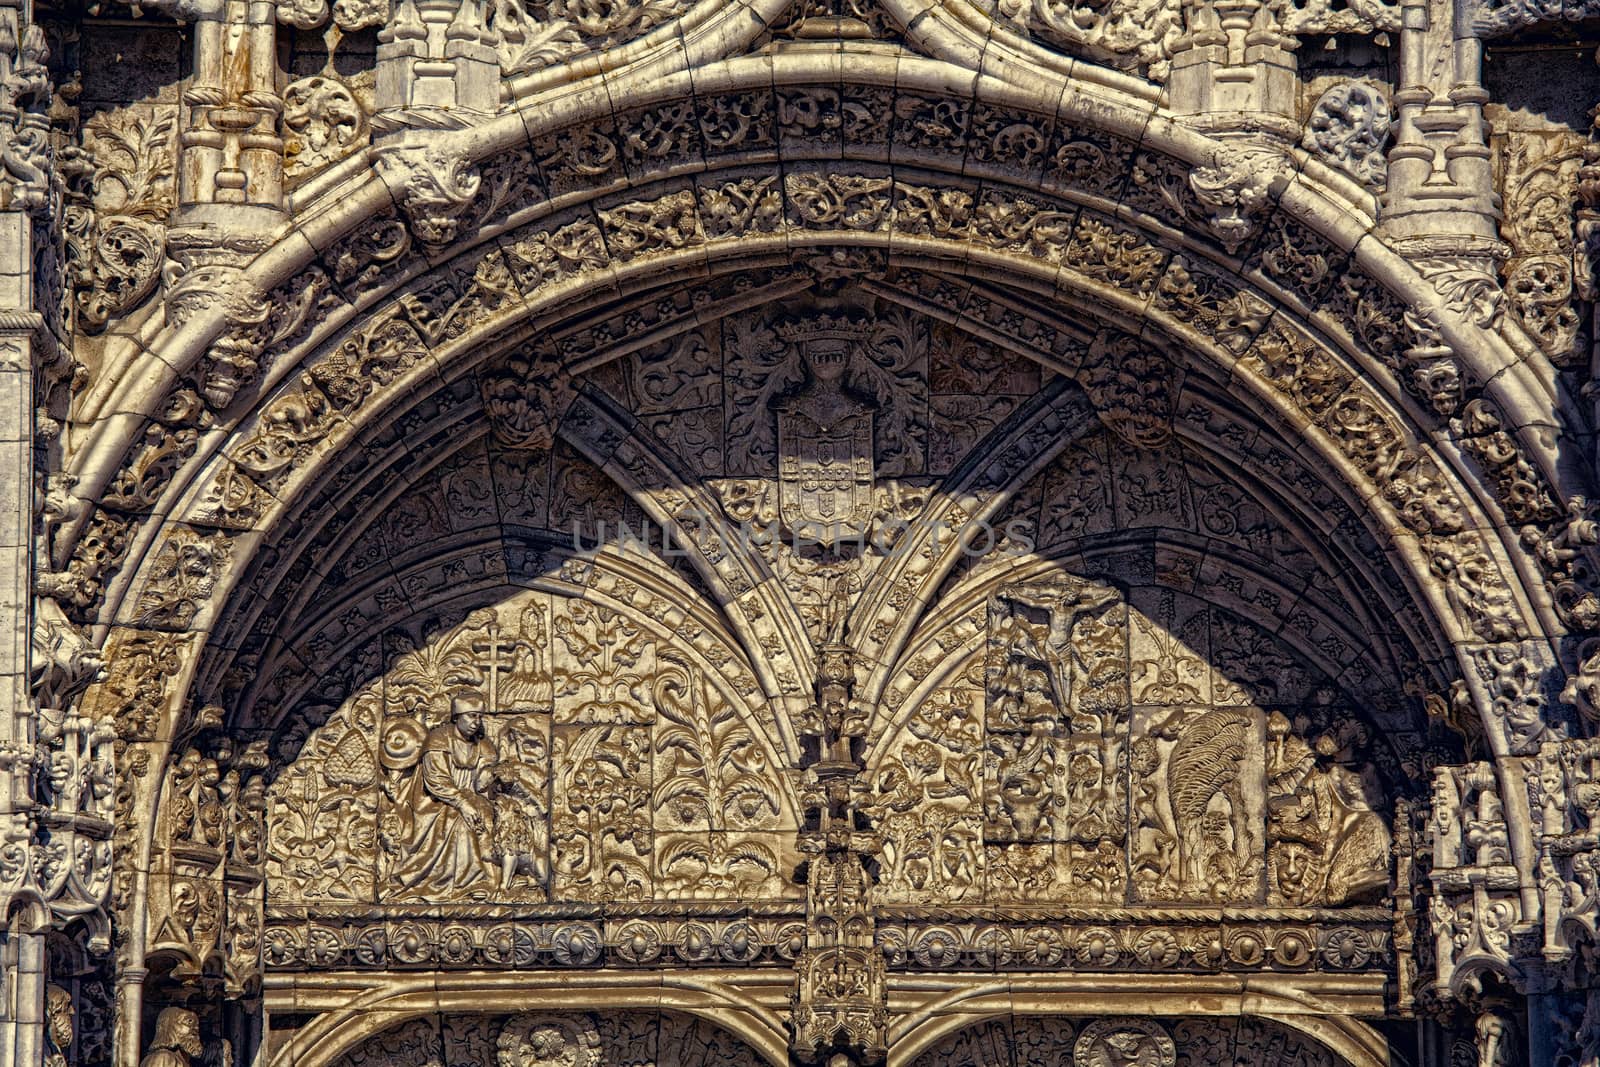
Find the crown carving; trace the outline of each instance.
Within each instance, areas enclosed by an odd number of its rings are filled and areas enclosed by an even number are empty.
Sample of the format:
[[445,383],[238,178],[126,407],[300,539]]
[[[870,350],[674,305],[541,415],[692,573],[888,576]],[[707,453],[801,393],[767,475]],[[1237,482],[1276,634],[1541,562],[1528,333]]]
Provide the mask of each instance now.
[[863,342],[870,336],[873,326],[869,320],[847,314],[834,315],[823,313],[805,317],[785,320],[775,325],[774,329],[781,340],[793,346],[821,340],[838,340],[848,342]]

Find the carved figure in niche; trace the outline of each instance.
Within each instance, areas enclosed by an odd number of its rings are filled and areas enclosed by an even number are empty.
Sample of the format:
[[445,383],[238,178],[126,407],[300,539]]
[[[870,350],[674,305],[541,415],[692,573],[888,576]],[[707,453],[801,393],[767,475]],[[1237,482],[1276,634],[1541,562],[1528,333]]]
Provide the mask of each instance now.
[[92,682],[104,680],[106,674],[100,653],[83,629],[73,624],[55,599],[41,596],[34,599],[35,612],[31,643],[31,684],[39,706],[44,709],[63,710],[71,706],[77,695]]
[[773,401],[777,418],[779,457],[779,511],[785,525],[826,547],[864,534],[875,512],[873,418],[878,403],[873,397],[857,393],[843,380],[856,346],[865,343],[871,324],[842,315],[823,314],[779,325],[778,335],[801,351],[808,372],[806,381],[796,392]]
[[1325,734],[1312,745],[1292,733],[1288,719],[1276,711],[1268,718],[1268,831],[1273,841],[1270,890],[1285,903],[1297,905],[1329,905],[1380,898],[1388,890],[1391,835],[1380,814],[1372,810],[1366,799],[1367,790],[1358,772],[1330,763],[1338,744]]
[[46,1033],[48,1043],[43,1067],[67,1067],[68,1057],[72,1051],[74,1032],[74,1007],[72,995],[65,989],[52,983],[46,986],[45,1009]]
[[190,1067],[204,1052],[198,1017],[193,1011],[177,1006],[163,1008],[157,1019],[154,1035],[149,1050],[141,1061],[140,1067]]
[[1475,1025],[1475,1036],[1477,1048],[1477,1067],[1520,1067],[1523,1058],[1519,1055],[1520,1033],[1516,1022],[1507,1014],[1494,1010],[1486,1010],[1478,1015]]
[[452,894],[492,877],[487,858],[494,852],[491,841],[495,811],[487,794],[493,777],[491,768],[499,762],[494,747],[485,737],[481,702],[474,695],[462,694],[453,699],[450,722],[430,730],[422,746],[416,772],[401,804],[400,857],[392,874],[404,886],[433,893]]

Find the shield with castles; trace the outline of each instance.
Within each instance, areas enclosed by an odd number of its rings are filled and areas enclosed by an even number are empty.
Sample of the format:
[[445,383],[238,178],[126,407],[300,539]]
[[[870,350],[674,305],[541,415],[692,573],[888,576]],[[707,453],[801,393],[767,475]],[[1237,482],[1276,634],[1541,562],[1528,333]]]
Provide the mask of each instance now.
[[874,513],[873,402],[847,390],[842,380],[850,362],[852,346],[863,341],[869,328],[857,320],[826,315],[788,324],[779,332],[798,347],[810,373],[806,385],[777,406],[779,461],[779,511],[784,524],[797,535],[827,546],[865,534]]

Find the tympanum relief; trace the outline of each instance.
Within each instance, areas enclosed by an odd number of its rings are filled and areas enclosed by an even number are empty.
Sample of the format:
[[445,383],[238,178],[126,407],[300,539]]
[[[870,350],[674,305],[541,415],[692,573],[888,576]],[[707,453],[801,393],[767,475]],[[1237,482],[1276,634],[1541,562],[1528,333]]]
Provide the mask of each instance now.
[[1318,1042],[1279,1023],[1260,1019],[1226,1020],[1117,1017],[1094,1019],[1012,1017],[971,1026],[944,1040],[912,1062],[915,1067],[962,1067],[973,1063],[999,1067],[1033,1067],[1052,1064],[1074,1067],[1213,1067],[1226,1064],[1241,1067],[1337,1067],[1340,1061]]
[[[883,892],[888,900],[955,902],[989,900],[1115,904],[1258,904],[1323,907],[1377,901],[1390,886],[1390,838],[1369,729],[1324,678],[1256,626],[1224,610],[1160,587],[1134,586],[1056,569],[1041,576],[992,584],[986,591],[982,647],[945,663],[945,680],[912,707],[876,768],[874,810],[885,837]],[[1214,648],[1253,656],[1277,686],[1230,679]]]
[[[877,897],[886,902],[1325,907],[1366,904],[1383,896],[1390,876],[1387,785],[1395,759],[1350,700],[1379,700],[1382,673],[1348,637],[1359,625],[1336,580],[1267,506],[1173,438],[1170,406],[1159,432],[1080,435],[989,520],[1002,534],[987,552],[964,552],[883,695],[895,727],[874,738],[869,812],[884,841]],[[794,827],[761,694],[720,677],[705,655],[610,602],[529,590],[443,627],[416,648],[390,650],[383,669],[316,730],[272,792],[272,903],[480,904],[695,899],[799,899],[785,829]],[[787,592],[814,643],[840,642],[859,598],[981,438],[1059,378],[969,336],[894,307],[829,301],[769,306],[643,346],[591,373],[589,381],[632,412],[705,485]],[[638,505],[569,441],[544,452],[473,447],[389,508],[340,568],[360,575],[426,555],[433,525],[502,521],[576,535],[575,552],[610,554],[605,532],[639,522]],[[1146,561],[1067,566],[1043,561],[1117,534]],[[664,549],[648,541],[623,546],[621,558]],[[1262,585],[1265,574],[1287,575],[1299,591]],[[966,401],[999,395],[981,420]],[[676,495],[680,487],[643,485],[634,493]],[[1186,554],[1209,541],[1227,551]]]
[[297,760],[271,788],[270,903],[512,903],[781,897],[787,895],[785,851],[794,823],[769,741],[753,728],[737,695],[690,649],[663,640],[616,608],[530,591],[478,611],[401,655],[309,737]]

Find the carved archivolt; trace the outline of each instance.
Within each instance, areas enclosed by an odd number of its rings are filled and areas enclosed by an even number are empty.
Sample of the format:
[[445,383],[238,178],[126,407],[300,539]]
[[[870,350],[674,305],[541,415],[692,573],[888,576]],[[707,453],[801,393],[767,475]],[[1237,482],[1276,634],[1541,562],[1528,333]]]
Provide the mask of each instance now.
[[[1070,273],[1094,284],[1114,284],[1136,295],[1148,292],[1157,278],[1174,274],[1156,249],[1090,215],[1057,236],[1051,234],[1076,215],[1076,208],[1041,213],[1029,200],[987,197],[984,203],[962,208],[966,190],[910,183],[895,186],[893,213],[871,205],[884,194],[833,188],[819,176],[801,170],[758,194],[748,180],[702,186],[694,222],[682,230],[690,205],[677,194],[621,205],[602,220],[605,240],[630,249],[622,260],[643,267],[645,248],[668,252],[722,239],[736,240],[791,229],[858,233],[894,230],[932,239],[961,239],[998,250],[1039,246],[1045,258],[1066,256]],[[1014,179],[1017,170],[1054,186],[1093,191],[1098,178],[1132,162],[1135,180],[1126,203],[1159,219],[1171,217],[1176,204],[1179,226],[1205,214],[1184,186],[1184,172],[1150,153],[1133,160],[1131,147],[1103,134],[985,106],[974,109],[969,121],[995,133],[983,166]],[[504,290],[507,271],[524,297],[555,296],[558,279],[577,271],[604,270],[610,258],[590,222],[553,219],[484,264],[457,294],[457,306],[428,307],[449,291],[419,292],[413,322],[426,348],[458,336],[464,322],[484,320],[486,312],[517,306],[499,298],[486,303],[473,286]],[[834,141],[843,133],[869,145],[874,132],[846,128],[843,116],[879,110],[870,93],[784,89],[769,107],[792,122],[739,122],[736,139],[716,147],[747,152],[792,136],[802,144],[818,130]],[[1266,274],[1312,304],[1345,286],[1344,258],[1286,231],[1257,246]],[[544,183],[552,192],[566,185],[563,173],[597,183],[620,166],[624,148],[601,129],[551,134]],[[360,278],[368,288],[393,270],[405,248],[377,235],[393,230],[393,221],[375,220],[370,247],[364,234],[351,234],[310,277]],[[1353,292],[1349,299],[1367,309],[1349,320],[1360,324],[1362,341],[1387,354],[1406,328],[1397,311]],[[527,194],[498,181],[484,183],[497,204],[523,205]],[[705,108],[749,110],[747,94],[706,100]],[[336,300],[323,308],[313,305],[295,328],[303,334],[338,304]],[[925,150],[942,150],[952,139],[930,133]],[[1397,377],[1409,386],[1413,379],[1410,369],[1396,364]],[[767,205],[754,215],[734,208],[739,203]],[[773,214],[783,200],[792,201],[792,209]],[[937,107],[907,99],[906,108]],[[655,156],[669,166],[672,154]]]

